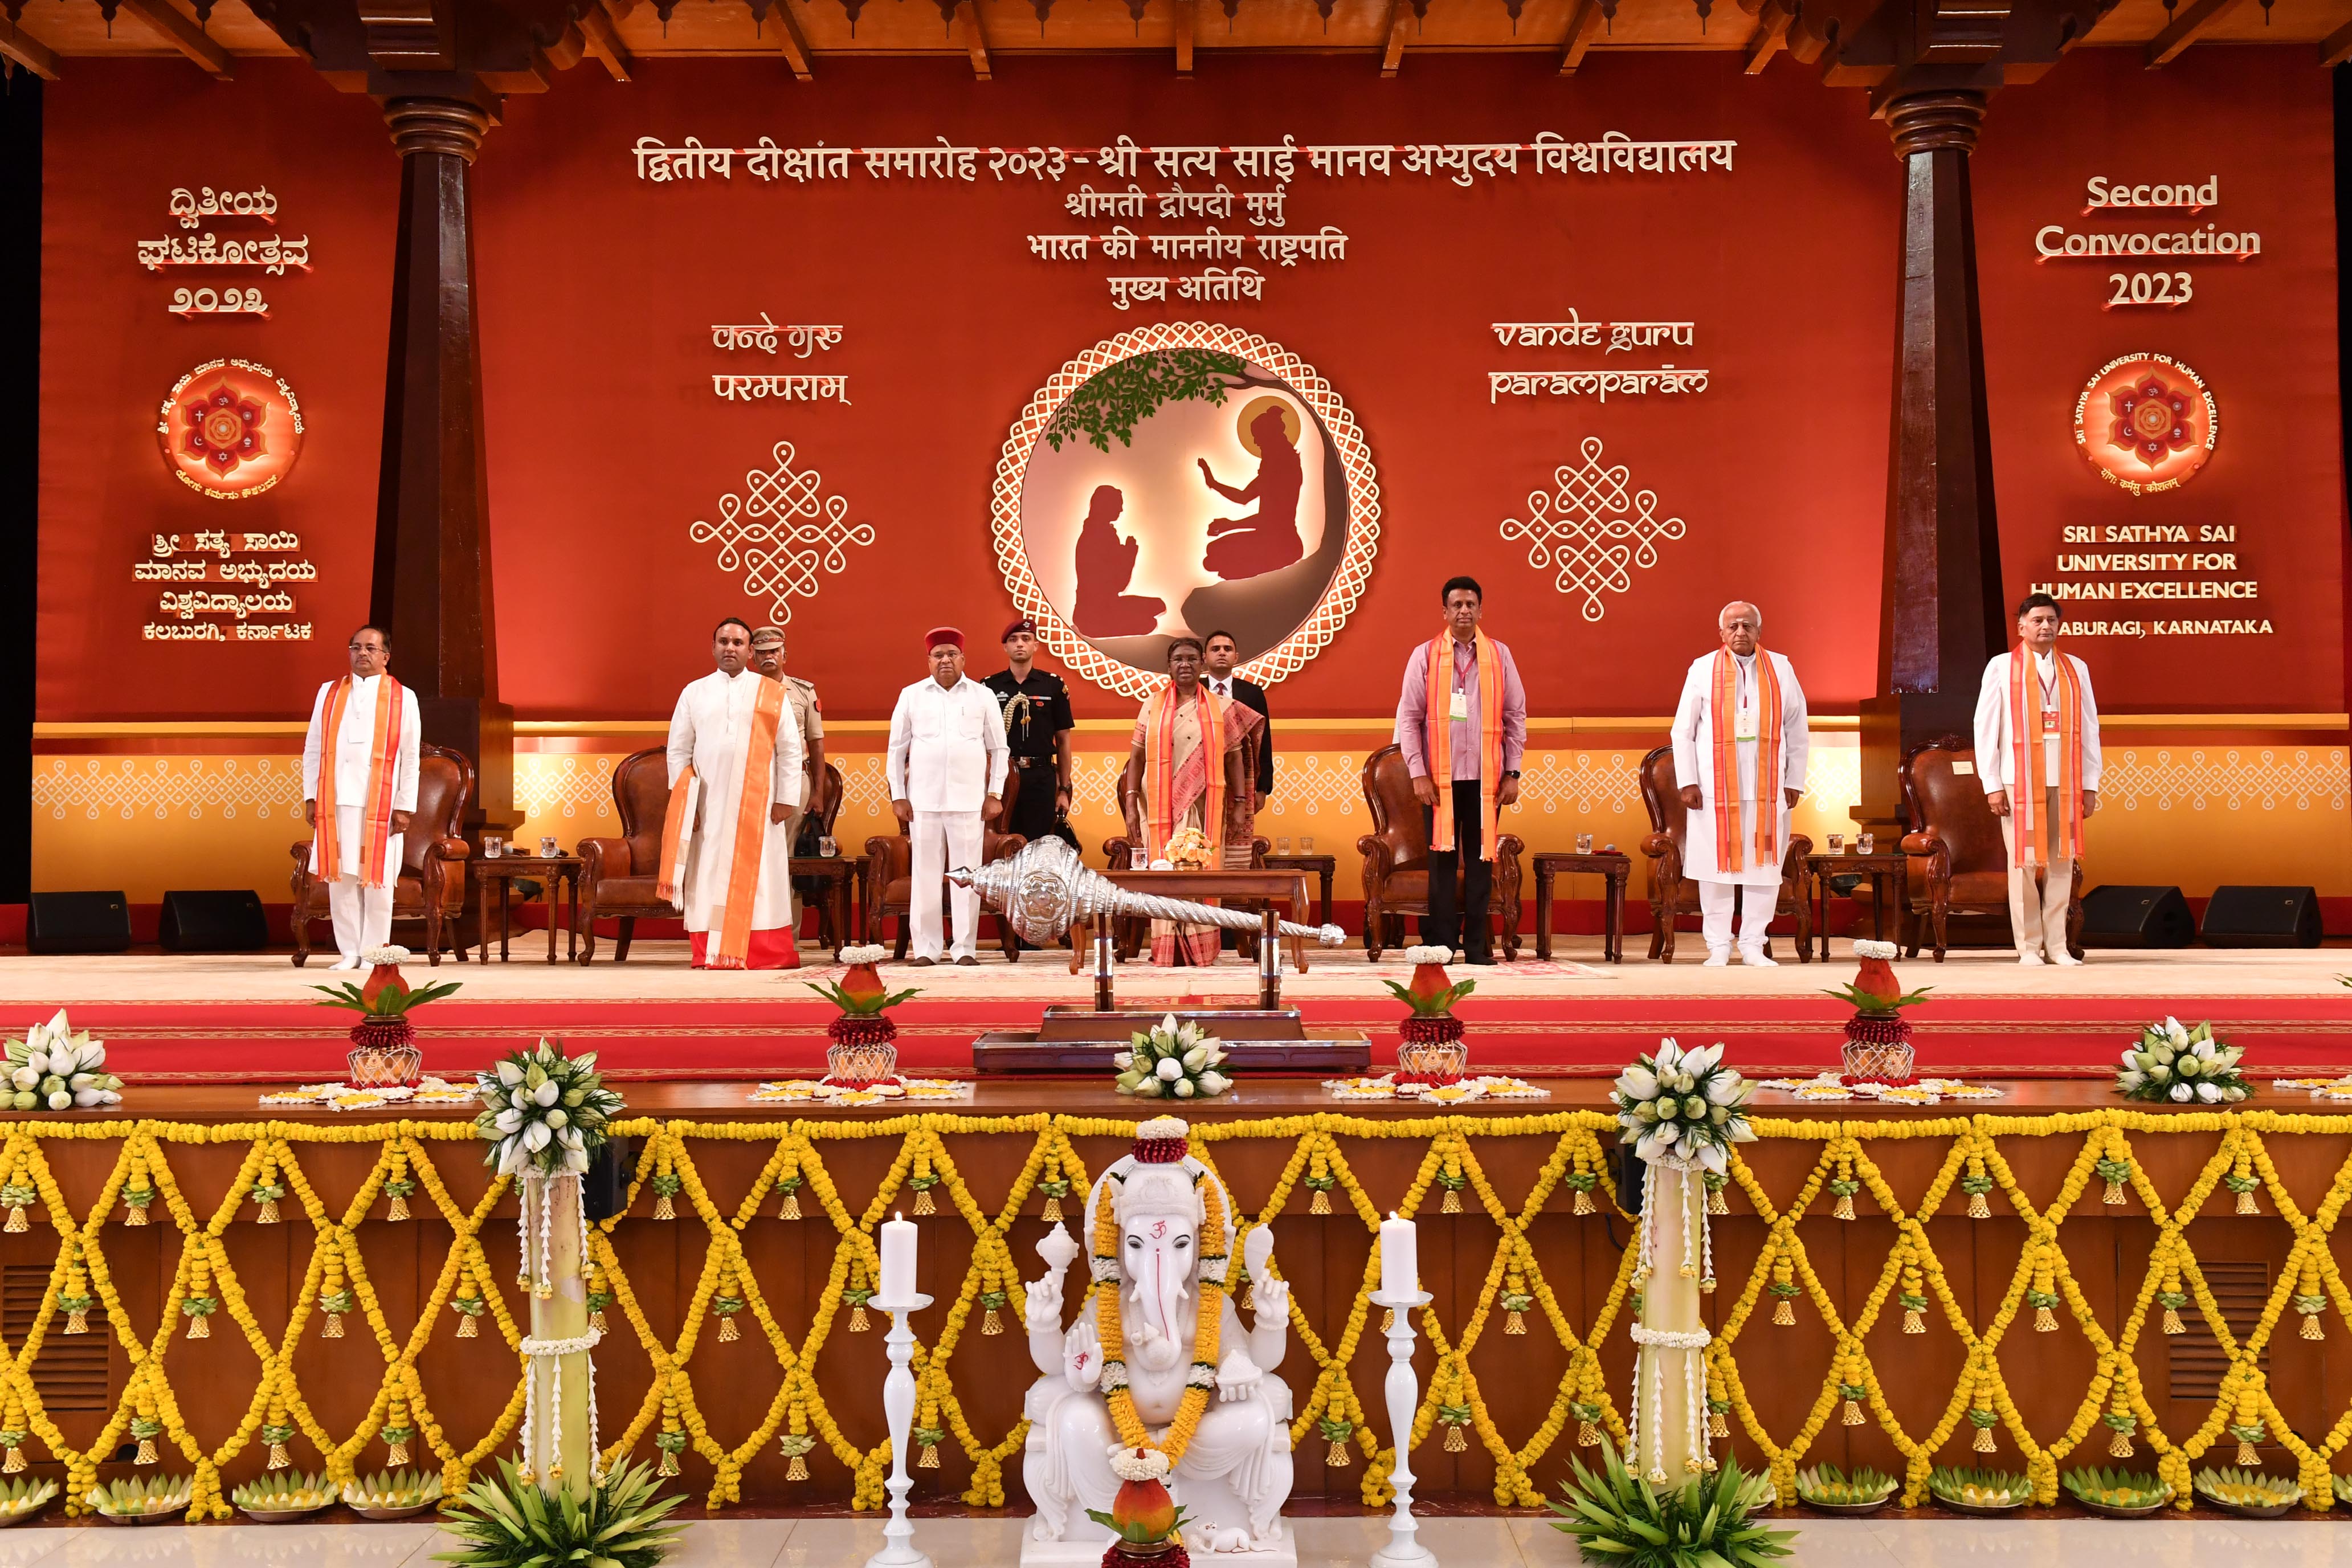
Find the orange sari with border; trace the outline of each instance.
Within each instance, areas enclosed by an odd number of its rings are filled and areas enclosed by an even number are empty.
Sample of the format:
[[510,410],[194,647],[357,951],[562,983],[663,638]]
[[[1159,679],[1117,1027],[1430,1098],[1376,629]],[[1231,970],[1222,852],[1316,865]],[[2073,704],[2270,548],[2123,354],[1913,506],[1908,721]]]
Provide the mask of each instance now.
[[[1181,770],[1175,755],[1175,733],[1181,706],[1172,680],[1145,703],[1142,715],[1145,752],[1143,802],[1148,848],[1153,858],[1162,858],[1194,798],[1203,799],[1202,831],[1209,845],[1211,865],[1223,865],[1227,804],[1225,762],[1231,721],[1223,703],[1203,681],[1195,688],[1194,710],[1201,738]],[[1158,921],[1151,925],[1152,962],[1157,965],[1213,966],[1223,945],[1223,931]]]
[[[379,676],[366,794],[361,804],[360,882],[366,887],[387,887],[398,870],[386,865],[403,717],[404,713],[404,689],[388,672]],[[313,873],[331,880],[341,874],[341,846],[338,839],[334,752],[352,690],[352,678],[347,675],[334,684],[325,710],[313,845]]]
[[[2009,678],[2009,722],[2013,774],[2025,773],[2029,779],[2011,778],[2010,795],[2013,819],[2014,868],[2025,868],[2049,866],[2053,859],[2080,860],[2084,837],[2083,794],[2083,700],[2080,678],[2068,656],[2053,652],[2056,709],[2044,710],[2033,655],[2021,641],[2012,652]],[[2044,735],[2054,731],[2059,737],[2057,785],[2063,819],[2055,826],[2049,821],[2043,794],[2048,787]],[[2053,826],[2060,831],[2053,843]]]
[[[761,679],[756,696],[733,829],[726,903],[708,951],[707,968],[740,969],[748,966],[752,945],[751,921],[766,836],[775,744],[787,698],[781,681]],[[692,824],[700,792],[700,782],[688,763],[672,787],[664,829],[657,893],[683,910],[684,887],[692,838]],[[797,966],[797,954],[778,956],[783,966]]]
[[[1737,722],[1739,677],[1737,659],[1727,647],[1717,649],[1711,673],[1712,748],[1715,783],[1713,810],[1718,873],[1745,870],[1747,845],[1741,833]],[[1754,840],[1758,867],[1777,867],[1780,858],[1778,830],[1782,784],[1782,698],[1776,669],[1767,651],[1759,644],[1753,656],[1757,678],[1757,815]]]
[[[1451,629],[1442,631],[1427,648],[1424,744],[1426,761],[1438,793],[1438,804],[1433,811],[1430,847],[1433,851],[1453,851],[1457,846],[1451,796],[1453,752],[1450,717],[1454,664]],[[1480,819],[1483,826],[1480,858],[1492,861],[1499,834],[1499,786],[1503,767],[1502,703],[1506,681],[1495,644],[1483,631],[1476,631],[1473,639],[1479,673]]]

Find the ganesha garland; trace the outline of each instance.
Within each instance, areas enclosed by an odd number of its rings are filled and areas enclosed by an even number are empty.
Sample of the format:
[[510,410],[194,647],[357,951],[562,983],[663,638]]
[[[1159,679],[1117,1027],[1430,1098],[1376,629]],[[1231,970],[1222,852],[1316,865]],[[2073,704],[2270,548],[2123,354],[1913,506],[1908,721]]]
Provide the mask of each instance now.
[[1049,1272],[1026,1287],[1025,1327],[1040,1378],[1028,1394],[1024,1481],[1038,1510],[1024,1536],[1024,1563],[1094,1562],[1112,1537],[1087,1516],[1110,1510],[1124,1480],[1161,1479],[1188,1514],[1184,1545],[1194,1555],[1231,1553],[1243,1563],[1291,1562],[1295,1550],[1279,1520],[1292,1486],[1288,1387],[1264,1369],[1279,1365],[1286,1346],[1287,1286],[1266,1271],[1272,1237],[1262,1227],[1252,1230],[1244,1252],[1254,1291],[1254,1326],[1244,1332],[1228,1290],[1235,1231],[1230,1197],[1220,1180],[1188,1152],[1189,1127],[1181,1119],[1159,1118],[1139,1126],[1132,1152],[1108,1167],[1088,1194],[1089,1297],[1066,1331],[1062,1326],[1063,1274],[1079,1249],[1058,1226],[1038,1247]]

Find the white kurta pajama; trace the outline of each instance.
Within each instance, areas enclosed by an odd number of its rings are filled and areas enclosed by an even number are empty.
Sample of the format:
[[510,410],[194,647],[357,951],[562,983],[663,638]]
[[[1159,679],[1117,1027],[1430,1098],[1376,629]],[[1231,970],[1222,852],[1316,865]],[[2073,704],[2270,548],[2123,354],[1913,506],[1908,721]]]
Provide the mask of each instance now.
[[[358,967],[362,952],[389,942],[394,882],[403,861],[404,835],[393,831],[386,841],[382,885],[362,886],[361,862],[364,826],[362,810],[372,770],[377,701],[384,681],[380,676],[352,679],[352,689],[332,742],[324,735],[327,710],[340,680],[321,685],[310,720],[303,757],[303,799],[316,802],[328,744],[331,743],[337,866],[320,868],[314,840],[311,871],[328,879],[329,902],[341,968]],[[393,773],[392,811],[414,812],[417,798],[421,721],[415,694],[403,687],[396,756],[386,760]]]
[[[1788,658],[1766,648],[1780,689],[1781,764],[1778,779],[1759,780],[1756,655],[1738,659],[1740,708],[1735,718],[1739,830],[1747,847],[1742,868],[1727,871],[1719,868],[1714,809],[1726,784],[1715,776],[1714,653],[1700,657],[1689,668],[1673,726],[1676,788],[1696,786],[1702,791],[1703,807],[1686,817],[1683,872],[1699,884],[1704,935],[1711,958],[1727,956],[1733,942],[1734,906],[1740,905],[1737,941],[1743,953],[1759,960],[1776,904],[1790,832],[1785,790],[1803,788],[1810,757],[1806,700]],[[1773,850],[1769,856],[1756,853],[1756,836],[1759,809],[1774,812]],[[1735,888],[1749,889],[1735,900]]]
[[[892,801],[907,800],[912,808],[909,907],[913,957],[937,960],[943,950],[941,891],[948,868],[979,866],[982,847],[982,807],[987,797],[1001,796],[1009,755],[1003,720],[993,692],[966,677],[949,688],[928,677],[902,689],[892,717],[887,773]],[[976,956],[980,901],[977,892],[968,888],[948,888],[953,900],[954,957]]]
[[[2059,826],[2067,818],[2061,797],[2060,734],[2048,731],[2046,721],[2039,786],[2043,794],[2052,854],[2046,868],[2017,865],[2015,810],[1999,818],[2009,859],[2009,900],[2014,943],[2021,957],[2039,955],[2054,963],[2071,960],[2065,931],[2076,862],[2057,849]],[[1986,794],[2017,789],[2020,775],[2036,771],[2018,764],[2009,708],[2011,665],[2016,655],[2012,649],[1995,656],[1987,666],[1975,714],[1976,764]],[[2102,761],[2095,701],[2087,666],[2070,655],[2035,656],[2034,685],[2041,690],[2042,709],[2054,714],[2058,705],[2055,658],[2065,658],[2074,669],[2081,691],[2081,789],[2095,794],[2100,786]]]
[[[723,923],[730,889],[748,748],[752,739],[755,704],[768,679],[747,668],[731,678],[717,669],[685,687],[674,711],[667,742],[667,775],[673,789],[689,763],[698,783],[698,809],[679,898],[685,925],[701,954]],[[796,933],[792,928],[791,857],[793,820],[775,824],[763,810],[764,832],[751,917],[751,968],[791,965]],[[767,805],[798,808],[804,792],[803,749],[788,701],[778,724],[765,792]]]

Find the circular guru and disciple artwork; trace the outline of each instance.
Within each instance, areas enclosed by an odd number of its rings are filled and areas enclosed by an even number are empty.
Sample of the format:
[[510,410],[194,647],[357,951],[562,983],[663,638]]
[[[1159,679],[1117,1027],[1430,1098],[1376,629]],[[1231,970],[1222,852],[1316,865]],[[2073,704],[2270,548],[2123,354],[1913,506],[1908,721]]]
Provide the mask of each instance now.
[[[1043,393],[1007,450],[1018,486],[999,485],[998,548],[1017,601],[1038,619],[1046,642],[1080,676],[1137,695],[1159,683],[1171,637],[1229,631],[1261,679],[1294,672],[1330,638],[1359,593],[1377,532],[1376,489],[1351,416],[1304,366],[1297,384],[1238,343],[1233,348],[1181,343],[1121,354],[1116,339],[1055,378],[1069,393],[1055,404]],[[1351,469],[1360,469],[1367,507],[1350,509]],[[1214,337],[1224,329],[1174,329]]]
[[2166,355],[2144,353],[2119,357],[2101,368],[2082,390],[2074,411],[2074,432],[2077,447],[2105,479],[2137,496],[2178,489],[2204,466],[2213,452],[2219,435],[2218,409],[2204,382],[2193,370]]

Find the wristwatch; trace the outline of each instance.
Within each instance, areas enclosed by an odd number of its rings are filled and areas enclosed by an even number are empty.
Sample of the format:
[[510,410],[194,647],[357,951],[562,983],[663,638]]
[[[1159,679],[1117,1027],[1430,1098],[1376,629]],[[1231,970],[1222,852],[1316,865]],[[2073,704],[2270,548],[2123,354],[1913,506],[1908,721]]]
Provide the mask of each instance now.
[[1506,770],[1503,776],[1511,779],[1518,779],[1522,776],[1520,770],[1515,769]]

